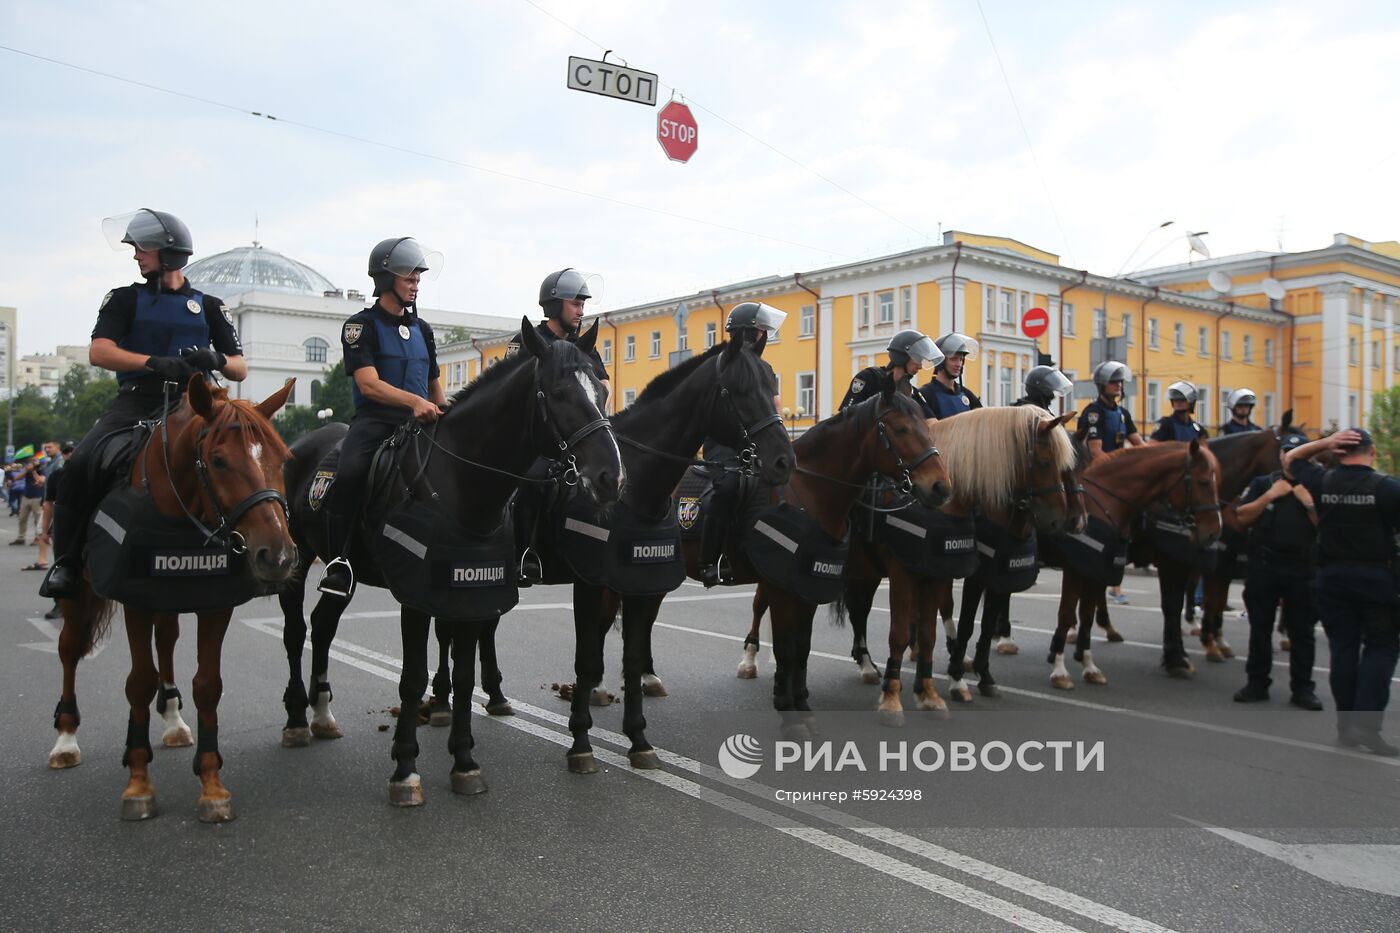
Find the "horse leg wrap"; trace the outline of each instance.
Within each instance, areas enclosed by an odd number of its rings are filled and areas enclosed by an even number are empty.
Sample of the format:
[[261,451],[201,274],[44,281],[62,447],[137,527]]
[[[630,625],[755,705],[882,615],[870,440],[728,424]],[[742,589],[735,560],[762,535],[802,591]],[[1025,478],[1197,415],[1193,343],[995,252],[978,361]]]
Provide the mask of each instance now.
[[60,717],[66,714],[72,716],[74,721],[74,727],[77,728],[81,722],[76,700],[67,700],[61,699],[56,706],[54,714],[54,728],[58,730]]
[[931,659],[927,661],[920,660],[916,662],[916,676],[917,682],[921,685],[923,681],[932,679],[933,673],[933,664]]
[[746,649],[750,647],[757,649],[759,648],[759,641],[751,635],[746,635],[743,644]]
[[159,714],[165,716],[168,704],[172,699],[176,704],[176,710],[183,710],[183,703],[181,694],[177,687],[167,687],[163,684],[158,691],[156,702],[156,709]]
[[884,679],[888,681],[899,679],[901,672],[901,658],[890,658],[887,663],[884,675]]
[[125,767],[130,766],[130,756],[132,751],[145,749],[148,763],[153,759],[153,753],[149,738],[149,721],[145,723],[137,723],[133,717],[129,715],[128,728],[125,749],[121,763]]
[[193,765],[193,771],[196,777],[201,776],[200,761],[203,755],[210,752],[215,754],[218,760],[218,766],[221,770],[223,766],[223,758],[218,749],[218,725],[208,726],[201,721],[199,725],[197,742]]
[[332,690],[328,681],[317,681],[313,680],[309,700],[310,706],[316,703],[318,696],[322,693],[326,693],[328,702],[334,699]]

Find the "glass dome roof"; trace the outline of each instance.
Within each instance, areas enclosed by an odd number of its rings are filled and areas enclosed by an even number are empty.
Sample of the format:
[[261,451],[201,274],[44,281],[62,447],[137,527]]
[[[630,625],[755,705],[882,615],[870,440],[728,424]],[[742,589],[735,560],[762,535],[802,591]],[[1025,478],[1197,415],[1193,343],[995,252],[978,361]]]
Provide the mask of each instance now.
[[309,266],[255,243],[251,246],[240,247],[191,262],[183,271],[193,284],[222,298],[253,290],[271,290],[320,296],[336,288],[330,281]]

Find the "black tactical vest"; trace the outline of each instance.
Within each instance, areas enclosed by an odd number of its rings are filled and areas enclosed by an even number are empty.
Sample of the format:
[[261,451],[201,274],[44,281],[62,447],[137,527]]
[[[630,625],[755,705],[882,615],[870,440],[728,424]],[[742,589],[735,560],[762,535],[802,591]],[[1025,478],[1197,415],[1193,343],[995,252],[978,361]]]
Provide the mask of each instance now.
[[1318,540],[1321,563],[1349,562],[1370,563],[1389,563],[1395,546],[1378,509],[1378,490],[1386,476],[1371,470],[1359,471],[1332,469],[1323,478],[1321,501],[1316,503],[1319,515]]
[[[1296,565],[1309,563],[1316,530],[1305,509],[1295,496],[1288,495],[1274,501],[1265,507],[1264,513],[1249,531],[1249,554],[1262,556],[1269,563],[1281,561]],[[1283,475],[1276,471],[1269,479],[1276,480]]]

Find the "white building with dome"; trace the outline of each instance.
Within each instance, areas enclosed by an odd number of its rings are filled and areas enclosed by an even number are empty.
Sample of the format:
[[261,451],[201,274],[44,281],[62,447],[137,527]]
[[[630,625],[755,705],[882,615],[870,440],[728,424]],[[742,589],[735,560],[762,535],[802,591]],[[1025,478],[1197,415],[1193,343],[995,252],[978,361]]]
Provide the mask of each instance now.
[[[325,369],[340,360],[340,328],[345,319],[372,304],[372,298],[358,290],[342,290],[310,266],[256,243],[189,262],[184,272],[194,287],[224,300],[240,335],[249,368],[248,379],[230,386],[234,396],[261,400],[293,378],[298,379],[290,404],[315,405]],[[448,342],[448,329],[458,328],[458,336],[469,337],[518,329],[518,319],[420,307],[420,316],[433,326],[440,347]],[[444,383],[449,376],[444,362]]]

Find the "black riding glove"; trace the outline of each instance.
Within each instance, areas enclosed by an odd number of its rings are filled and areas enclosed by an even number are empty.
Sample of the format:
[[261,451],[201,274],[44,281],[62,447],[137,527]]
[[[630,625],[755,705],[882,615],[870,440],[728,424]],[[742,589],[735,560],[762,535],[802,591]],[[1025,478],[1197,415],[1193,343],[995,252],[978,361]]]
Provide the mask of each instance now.
[[179,357],[150,356],[146,361],[145,366],[154,373],[161,376],[163,380],[184,385],[197,371],[190,363]]
[[194,368],[207,373],[217,370],[221,370],[227,363],[227,356],[220,352],[207,348],[198,348],[190,347],[180,351],[181,358],[187,363]]

